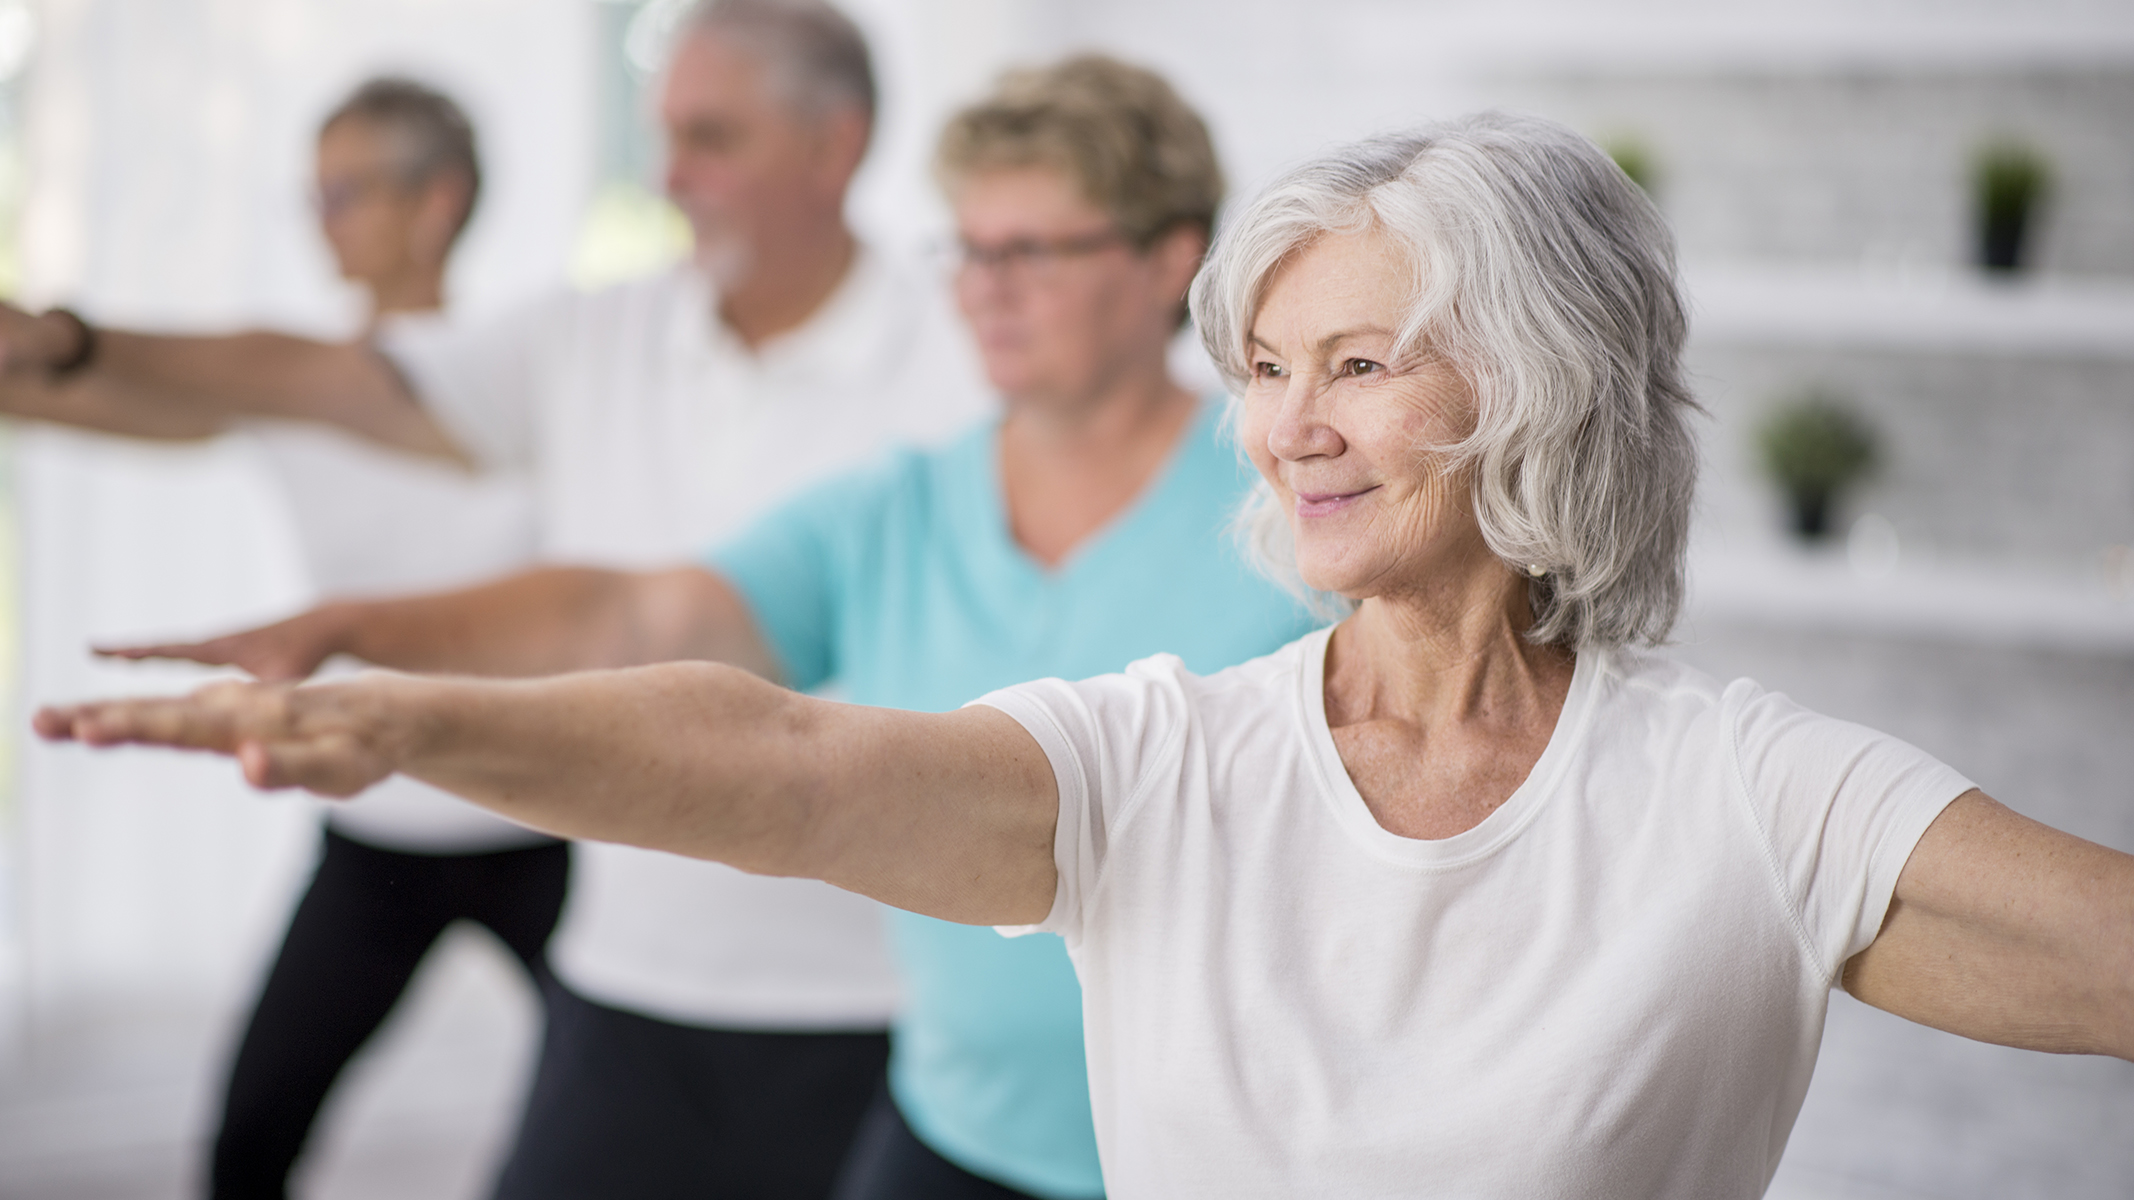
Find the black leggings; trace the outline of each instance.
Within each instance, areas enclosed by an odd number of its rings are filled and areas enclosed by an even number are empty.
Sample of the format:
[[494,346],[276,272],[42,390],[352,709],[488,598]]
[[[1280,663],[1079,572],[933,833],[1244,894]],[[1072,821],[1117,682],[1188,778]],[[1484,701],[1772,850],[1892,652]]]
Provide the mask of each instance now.
[[975,1175],[935,1152],[913,1134],[885,1085],[880,1087],[858,1130],[832,1200],[1037,1200],[1030,1194]]
[[595,1003],[550,979],[546,1036],[524,1118],[491,1200],[820,1200],[827,1195],[886,1063],[889,1042],[885,1032],[769,1032],[682,1025]]
[[560,843],[465,856],[404,854],[365,845],[327,830],[319,866],[292,919],[233,1062],[212,1157],[211,1184],[214,1200],[279,1199],[332,1082],[393,1007],[426,952],[451,922],[473,919],[497,934],[541,981],[547,976],[542,951],[560,911],[568,875],[568,847]]

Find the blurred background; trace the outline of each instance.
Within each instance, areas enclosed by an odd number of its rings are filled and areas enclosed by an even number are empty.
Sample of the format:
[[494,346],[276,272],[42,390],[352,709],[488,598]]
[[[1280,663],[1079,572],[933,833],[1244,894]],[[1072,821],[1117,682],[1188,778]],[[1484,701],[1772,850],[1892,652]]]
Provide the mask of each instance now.
[[[941,118],[1005,66],[1095,46],[1162,69],[1209,117],[1239,194],[1326,143],[1484,105],[1556,116],[1599,139],[1668,211],[1681,240],[1697,386],[1709,410],[1691,607],[1678,651],[1716,673],[1753,675],[1816,708],[1893,731],[1946,759],[2022,812],[2134,852],[2134,4],[2095,0],[844,0],[872,39],[885,92],[884,124],[854,200],[858,228],[891,247],[919,248],[946,231],[924,164]],[[314,849],[308,801],[248,794],[224,763],[47,750],[21,737],[26,704],[105,691],[192,686],[196,673],[93,664],[87,642],[204,633],[288,611],[309,599],[281,501],[243,437],[173,451],[19,426],[0,432],[0,672],[13,699],[0,736],[0,1197],[180,1197],[193,1179],[223,1056]],[[26,304],[70,303],[95,319],[184,331],[261,323],[331,336],[356,321],[305,202],[316,121],[357,80],[385,69],[421,74],[462,98],[481,129],[489,181],[454,278],[455,306],[475,315],[553,285],[596,286],[671,262],[687,237],[656,195],[658,147],[643,105],[672,0],[0,0],[0,291]],[[2134,1064],[2005,1052],[1907,1025],[1837,996],[1817,1078],[1772,1194],[1793,1200],[2117,1196],[2134,1193]],[[312,1198],[477,1196],[510,1129],[537,1011],[496,945],[472,933],[448,939],[332,1106],[302,1175]]]

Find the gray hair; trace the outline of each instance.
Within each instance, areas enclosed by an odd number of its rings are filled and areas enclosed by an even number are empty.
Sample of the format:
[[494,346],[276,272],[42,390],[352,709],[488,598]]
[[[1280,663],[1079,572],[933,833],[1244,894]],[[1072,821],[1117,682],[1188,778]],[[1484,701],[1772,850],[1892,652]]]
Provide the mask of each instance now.
[[859,109],[871,124],[878,105],[877,86],[869,50],[863,34],[848,16],[821,0],[697,0],[678,22],[678,32],[708,34],[733,41],[764,64],[794,104],[811,115],[844,105]]
[[[1664,641],[1679,612],[1697,453],[1689,418],[1700,409],[1682,378],[1683,305],[1677,290],[1672,234],[1651,200],[1594,144],[1561,125],[1539,119],[1484,113],[1346,147],[1287,172],[1221,231],[1190,297],[1208,351],[1237,396],[1248,378],[1251,325],[1275,275],[1293,256],[1327,233],[1378,230],[1405,250],[1414,296],[1396,334],[1402,353],[1430,350],[1454,363],[1476,395],[1476,426],[1456,444],[1432,448],[1471,473],[1472,504],[1493,554],[1529,581],[1533,642],[1582,649]],[[1263,485],[1240,515],[1239,528],[1263,569],[1301,591],[1288,515]]]
[[327,115],[320,125],[320,134],[343,120],[358,120],[379,130],[391,145],[400,186],[417,189],[442,175],[455,174],[466,180],[467,193],[458,228],[464,228],[480,192],[481,170],[474,128],[462,108],[449,95],[412,79],[396,76],[379,76],[363,83]]

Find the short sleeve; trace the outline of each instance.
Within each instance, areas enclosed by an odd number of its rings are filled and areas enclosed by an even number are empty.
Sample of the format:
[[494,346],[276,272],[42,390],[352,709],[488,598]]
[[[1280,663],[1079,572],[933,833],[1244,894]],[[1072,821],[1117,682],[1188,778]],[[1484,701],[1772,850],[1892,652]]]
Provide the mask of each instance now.
[[1044,751],[1053,770],[1060,799],[1054,850],[1058,881],[1054,904],[1043,923],[1028,927],[1002,927],[1003,934],[1051,932],[1079,945],[1088,910],[1101,883],[1111,836],[1137,807],[1164,791],[1177,789],[1186,774],[1180,768],[1193,719],[1186,683],[1191,677],[1174,655],[1161,655],[1132,664],[1124,674],[1102,676],[1076,683],[1048,679],[996,691],[972,703],[995,707],[1020,723]]
[[373,344],[399,372],[424,407],[486,469],[525,469],[531,465],[535,443],[536,401],[543,372],[544,347],[552,347],[567,316],[564,297],[523,308],[482,323],[409,322],[382,325]]
[[867,533],[885,519],[909,456],[900,454],[883,463],[851,472],[817,485],[759,519],[739,535],[707,552],[703,565],[728,579],[748,605],[758,631],[784,670],[786,685],[799,690],[814,689],[838,675],[837,637],[840,611],[852,593],[858,553],[872,542]]
[[1899,876],[1917,842],[1948,804],[1974,786],[1970,780],[1922,751],[1892,736],[1805,710],[1787,698],[1741,680],[1728,690],[1733,757],[1744,792],[1770,843],[1781,878],[1807,940],[1831,977],[1878,936]]

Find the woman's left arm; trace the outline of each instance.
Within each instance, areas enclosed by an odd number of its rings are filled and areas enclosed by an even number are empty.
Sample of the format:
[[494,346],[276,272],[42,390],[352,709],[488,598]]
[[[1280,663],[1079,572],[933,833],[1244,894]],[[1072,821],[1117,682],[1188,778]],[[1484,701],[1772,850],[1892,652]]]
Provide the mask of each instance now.
[[1862,1001],[1914,1021],[1981,1041],[2051,1052],[2107,1054],[2134,1060],[2134,858],[2029,820],[1974,789],[1951,803],[1923,835],[1900,875],[1888,914],[1874,943],[1846,963],[1841,983]]
[[398,771],[560,836],[624,843],[721,861],[754,873],[817,878],[915,912],[973,924],[1027,924],[1042,921],[1053,904],[1057,789],[1046,753],[1011,717],[988,707],[924,714],[832,703],[789,692],[738,668],[708,663],[679,663],[515,682],[370,673],[340,682],[303,686],[225,681],[182,698],[124,700],[45,708],[35,718],[40,735],[98,745],[145,744],[211,751],[236,757],[251,783],[348,797]]

